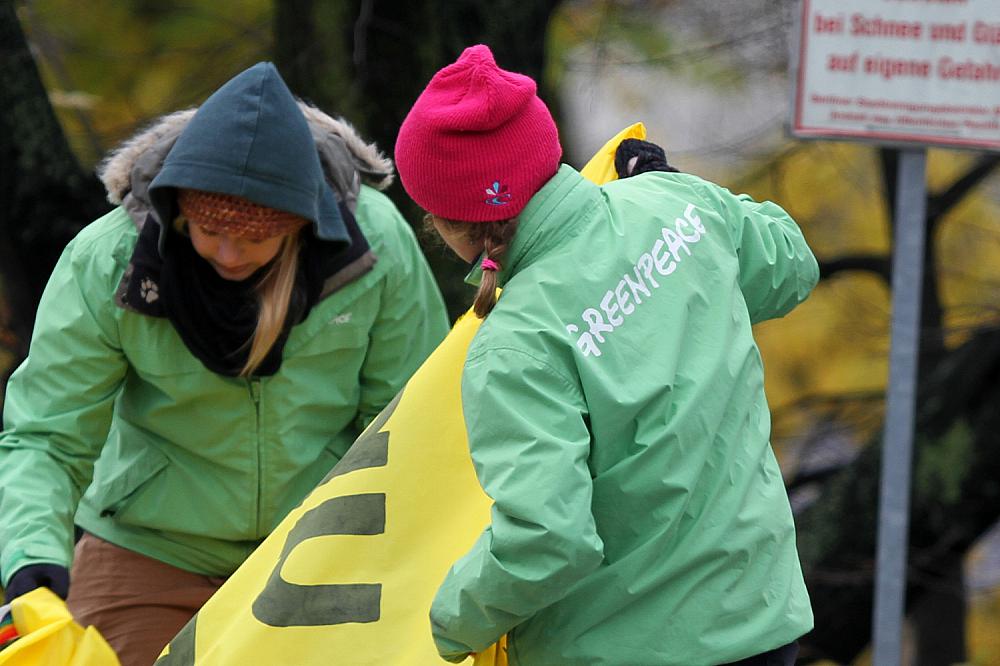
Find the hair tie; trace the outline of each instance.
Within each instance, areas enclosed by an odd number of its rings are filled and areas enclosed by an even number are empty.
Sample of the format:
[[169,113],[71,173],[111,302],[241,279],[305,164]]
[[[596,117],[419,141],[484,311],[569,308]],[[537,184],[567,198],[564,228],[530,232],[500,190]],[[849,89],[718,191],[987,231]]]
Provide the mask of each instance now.
[[487,271],[500,271],[500,265],[491,258],[487,257],[482,260],[481,266],[482,270]]

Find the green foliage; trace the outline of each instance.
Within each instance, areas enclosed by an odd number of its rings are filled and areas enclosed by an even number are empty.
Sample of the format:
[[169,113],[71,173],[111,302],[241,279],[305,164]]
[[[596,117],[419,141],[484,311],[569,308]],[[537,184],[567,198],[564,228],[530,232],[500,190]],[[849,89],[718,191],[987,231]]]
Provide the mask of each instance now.
[[958,421],[941,437],[919,436],[915,447],[920,451],[913,477],[914,490],[929,504],[950,506],[960,501],[963,482],[967,479],[970,465],[973,459],[973,443],[975,435],[967,421],[963,419]]
[[351,44],[354,8],[351,3],[338,0],[307,0],[277,3],[274,14],[275,60],[287,83],[294,93],[323,109],[334,112],[350,120],[360,131],[367,132],[363,107],[363,91],[354,75]]
[[582,47],[593,51],[599,61],[640,63],[653,62],[671,49],[674,43],[674,34],[652,18],[657,15],[657,6],[665,3],[620,3],[595,0],[588,0],[581,2],[567,2],[554,14],[549,27],[548,49],[556,57],[549,57],[545,79],[555,85],[563,80],[568,55]]
[[[563,81],[568,67],[584,67],[595,70],[664,69],[681,73],[705,85],[723,88],[739,88],[745,84],[746,78],[739,63],[727,56],[729,44],[724,36],[697,27],[695,18],[686,15],[697,13],[694,9],[681,3],[662,0],[647,2],[609,2],[601,0],[582,0],[574,2],[564,2],[553,16],[550,26],[548,46],[551,54],[547,67],[546,79],[556,85]],[[746,35],[739,35],[734,41],[747,39]]]
[[163,113],[196,105],[228,78],[256,61],[270,57],[272,41],[271,25],[272,3],[268,0],[230,0],[215,2],[151,2],[147,0],[98,0],[83,3],[72,0],[37,0],[21,7],[22,24],[34,48],[37,61],[71,144],[84,163],[93,165],[107,150],[133,132],[136,126]]

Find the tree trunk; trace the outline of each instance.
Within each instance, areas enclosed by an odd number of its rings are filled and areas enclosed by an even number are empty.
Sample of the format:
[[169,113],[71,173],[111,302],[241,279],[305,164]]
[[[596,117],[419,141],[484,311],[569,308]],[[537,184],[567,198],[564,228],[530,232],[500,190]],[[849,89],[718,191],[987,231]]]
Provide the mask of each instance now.
[[398,129],[410,107],[434,72],[457,57],[464,47],[478,43],[488,43],[502,67],[527,74],[541,83],[539,92],[554,111],[555,99],[544,85],[545,39],[550,17],[559,0],[526,3],[519,0],[467,1],[438,0],[429,2],[377,3],[372,0],[292,0],[275,3],[275,56],[277,65],[294,93],[344,117],[384,150],[392,152]]
[[[14,358],[14,366],[26,354],[38,301],[50,273],[64,246],[81,227],[109,207],[103,200],[103,189],[95,175],[83,171],[69,147],[49,100],[18,19],[13,2],[1,2],[0,7],[0,87],[4,92],[4,104],[0,106],[0,278],[7,319],[0,323],[7,333],[3,338]],[[4,370],[3,385],[12,367]]]
[[[517,0],[470,1],[432,0],[428,2],[377,3],[372,0],[293,0],[275,3],[275,57],[277,65],[294,93],[351,122],[364,136],[391,157],[398,130],[412,104],[436,71],[455,59],[465,47],[481,42],[490,45],[501,67],[524,73],[540,82],[540,94],[557,116],[556,97],[544,86],[545,40],[549,19],[559,0],[524,2]],[[427,253],[453,318],[471,304],[471,293],[461,280],[468,267],[440,251]],[[411,223],[423,215],[397,185],[387,192]]]
[[920,582],[926,591],[917,603],[913,604],[910,620],[915,632],[915,646],[916,666],[937,666],[966,663],[965,633],[966,627],[965,619],[968,610],[965,589],[964,562],[963,554],[951,551],[943,555],[934,576]]

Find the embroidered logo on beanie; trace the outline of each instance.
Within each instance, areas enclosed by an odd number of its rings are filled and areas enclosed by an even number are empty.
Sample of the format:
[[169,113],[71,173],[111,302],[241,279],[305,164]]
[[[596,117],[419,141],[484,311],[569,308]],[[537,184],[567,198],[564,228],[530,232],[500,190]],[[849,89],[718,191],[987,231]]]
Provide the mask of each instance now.
[[491,205],[507,205],[510,203],[512,196],[507,185],[501,185],[499,181],[494,181],[491,187],[485,189],[486,195],[490,195],[484,202]]

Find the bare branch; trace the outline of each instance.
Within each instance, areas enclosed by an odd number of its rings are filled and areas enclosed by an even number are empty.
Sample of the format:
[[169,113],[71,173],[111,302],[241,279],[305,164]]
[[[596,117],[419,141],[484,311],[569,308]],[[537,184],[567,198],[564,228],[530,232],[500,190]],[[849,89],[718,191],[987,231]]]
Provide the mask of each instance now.
[[852,255],[819,262],[820,279],[826,279],[837,273],[847,271],[866,271],[874,273],[880,277],[888,284],[891,278],[891,269],[889,257],[882,255]]
[[1000,155],[994,154],[980,156],[972,168],[945,190],[929,197],[927,211],[929,221],[935,221],[950,210],[954,206],[967,194],[995,170],[1000,163]]

